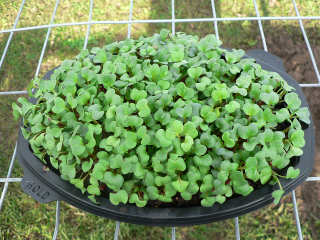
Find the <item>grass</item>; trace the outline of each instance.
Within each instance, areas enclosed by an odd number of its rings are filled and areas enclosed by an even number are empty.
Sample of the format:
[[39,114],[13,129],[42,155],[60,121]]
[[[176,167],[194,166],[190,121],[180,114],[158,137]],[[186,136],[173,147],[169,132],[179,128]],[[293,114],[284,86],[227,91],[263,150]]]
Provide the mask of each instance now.
[[[55,203],[45,204],[39,204],[22,192],[18,183],[10,183],[4,206],[0,214],[0,240],[15,239],[51,239],[54,227]],[[3,65],[0,71],[0,91],[24,90],[29,82],[34,76],[40,54],[46,34],[46,29],[15,33]],[[285,239],[297,239],[292,205],[288,196],[279,206],[272,205],[250,214],[240,217],[241,235],[243,239]],[[62,202],[61,221],[59,239],[112,239],[115,222],[85,213]],[[57,65],[64,59],[74,57],[83,46],[87,26],[53,28],[49,40],[47,49],[41,67],[40,75]],[[0,177],[4,177],[7,172],[9,162],[17,135],[18,124],[13,120],[11,113],[11,104],[16,101],[17,96],[0,96]],[[241,48],[248,49],[262,46],[257,22],[233,22],[219,22],[219,33],[226,47]],[[177,239],[234,239],[234,227],[233,220],[192,227],[177,227]],[[26,3],[19,22],[18,27],[32,26],[49,23],[55,1],[40,1],[30,0]],[[171,19],[171,5],[169,0],[134,0],[133,19]],[[129,1],[96,0],[94,3],[93,20],[123,20],[128,18],[129,8]],[[127,34],[127,25],[92,25],[88,48],[126,38]],[[89,5],[88,1],[74,0],[65,0],[60,3],[55,21],[57,23],[83,21],[87,21]],[[137,226],[132,224],[121,223],[121,239],[170,239],[170,228],[150,227]],[[176,0],[176,18],[193,18],[212,17],[210,1],[200,0],[196,1],[186,0]],[[221,17],[244,16],[255,16],[254,7],[251,0],[221,0],[216,2],[217,15]],[[284,34],[298,43],[303,41],[299,26],[297,21],[271,21],[263,23],[266,36],[270,38]],[[258,1],[261,16],[291,16],[295,15],[291,0],[272,1],[260,0]],[[19,1],[0,0],[0,29],[7,29],[11,28],[19,8]],[[176,30],[203,36],[214,32],[213,23],[176,23]],[[162,28],[170,28],[172,24],[163,23],[159,24],[132,24],[132,37],[136,38],[142,35],[150,35]],[[312,219],[301,209],[304,239],[317,239],[311,226],[319,226],[320,219]],[[320,41],[320,27],[316,21],[303,21],[312,46],[318,45]],[[317,15],[320,11],[320,5],[311,0],[297,1],[301,15]],[[2,53],[9,34],[0,34],[0,53]],[[13,173],[14,178],[22,175],[22,171],[16,161]],[[299,207],[303,206],[302,200],[298,197]],[[1,191],[4,184],[0,184]]]

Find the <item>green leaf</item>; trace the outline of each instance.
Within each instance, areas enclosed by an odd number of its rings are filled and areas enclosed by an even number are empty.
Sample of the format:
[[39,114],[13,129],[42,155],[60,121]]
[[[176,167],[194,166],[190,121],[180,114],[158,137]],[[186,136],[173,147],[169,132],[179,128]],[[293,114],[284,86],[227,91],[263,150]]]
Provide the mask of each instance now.
[[203,118],[207,123],[211,123],[215,121],[218,117],[218,116],[217,112],[212,109],[212,107],[205,105],[201,107],[200,114],[202,118],[203,116]]
[[187,188],[189,184],[189,182],[179,179],[173,182],[172,183],[172,187],[173,185],[174,189],[181,193],[182,192],[184,192]]
[[226,108],[227,112],[232,113],[236,111],[236,110],[240,108],[240,104],[239,103],[235,101],[233,101],[229,102],[226,106],[225,104],[225,110]]
[[84,172],[88,172],[91,168],[93,164],[93,160],[91,158],[90,161],[86,161],[82,162],[82,166],[81,164],[82,168],[83,173]]
[[134,194],[131,194],[129,201],[129,203],[134,203],[137,205],[135,206],[142,207],[146,206],[147,202],[147,200],[140,200],[140,199],[137,193],[132,193]]
[[277,204],[281,201],[280,200],[284,193],[284,190],[279,190],[281,189],[277,190],[276,190],[272,192],[272,197],[274,198],[274,202],[272,203]]
[[111,172],[105,172],[103,177],[103,181],[106,183],[109,188],[115,191],[119,191],[122,186],[124,182],[124,179],[122,175],[118,174],[114,174]]
[[225,84],[224,83],[222,84],[219,83],[215,84],[215,88],[211,93],[211,95],[212,99],[216,102],[220,102],[224,99],[226,99],[230,96],[231,90],[227,88]]
[[200,83],[197,83],[195,84],[197,89],[200,91],[205,91],[208,85],[209,86],[211,84],[211,80],[207,77],[202,77],[200,81]]
[[259,173],[257,169],[258,163],[258,161],[256,157],[250,157],[246,160],[245,165],[245,171],[247,178],[248,178],[256,182],[257,181],[258,181],[260,177]]
[[216,139],[215,137],[210,135],[206,132],[205,132],[201,134],[200,141],[202,145],[203,143],[206,147],[211,148],[215,145],[217,140]]
[[225,55],[227,62],[232,64],[240,61],[241,59],[245,54],[244,50],[241,49],[237,50],[233,49],[232,51],[227,51],[225,54]]
[[221,195],[217,195],[216,197],[216,201],[221,204],[225,202],[226,201],[226,197]]
[[262,115],[264,120],[268,123],[275,123],[277,119],[276,120],[276,115],[273,114],[271,109],[270,108],[266,108],[263,112]]
[[147,188],[147,192],[149,197],[151,200],[155,200],[158,199],[159,193],[158,189],[156,188],[158,187],[152,186],[148,186]]
[[198,132],[194,123],[189,121],[188,122],[184,124],[183,128],[183,132],[185,136],[189,136],[193,138],[196,138],[198,136]]
[[111,145],[107,144],[107,139],[102,139],[100,143],[99,142],[99,147],[107,151],[111,151],[112,149]]
[[185,135],[185,140],[182,144],[181,142],[181,148],[182,148],[184,152],[189,152],[191,149],[193,145],[193,141],[194,142],[192,137],[188,135],[186,137]]
[[116,72],[118,75],[122,75],[126,73],[127,72],[126,65],[125,63],[117,62],[116,64],[115,62]]
[[135,132],[127,131],[124,134],[125,142],[124,140],[124,145],[125,145],[127,149],[131,149],[135,147],[137,144],[137,134]]
[[215,35],[211,34],[208,35],[200,40],[198,44],[198,47],[201,52],[207,52],[207,51],[215,49],[221,45],[222,43],[221,41],[217,39]]
[[147,92],[144,90],[139,90],[135,88],[130,92],[130,98],[135,101],[137,102],[142,99],[145,99],[147,96]]
[[298,109],[301,105],[301,100],[299,98],[298,94],[294,93],[295,92],[290,92],[285,95],[284,99],[287,104],[289,109],[294,110]]
[[187,71],[188,75],[193,79],[197,79],[204,73],[204,69],[201,67],[191,67],[193,68],[189,68]]
[[98,75],[99,83],[103,85],[105,89],[106,88],[107,89],[113,86],[116,80],[116,76],[117,75],[108,73],[105,73]]
[[245,103],[243,106],[243,110],[247,115],[251,117],[256,115],[260,112],[258,111],[261,111],[260,107],[256,104],[249,103]]
[[170,156],[167,166],[168,172],[170,175],[174,175],[175,173],[175,171],[184,171],[186,169],[186,165],[184,159],[180,157],[176,157]]
[[206,146],[201,144],[199,140],[194,144],[194,152],[197,156],[201,156],[205,154],[207,152],[207,148]]
[[41,79],[39,83],[39,89],[45,92],[48,91],[53,91],[56,85],[56,80],[47,80]]
[[170,56],[169,61],[174,62],[181,62],[184,58],[184,45],[180,44],[169,44],[169,50]]
[[212,207],[216,201],[216,197],[207,197],[201,200],[201,206],[206,207]]
[[261,184],[263,184],[267,183],[270,179],[272,175],[272,170],[270,166],[265,166],[267,167],[262,168],[260,172],[260,180]]
[[213,161],[212,157],[208,154],[207,154],[203,156],[195,156],[194,155],[193,160],[195,164],[195,165],[201,167],[201,166],[206,167],[210,167],[212,165]]
[[285,80],[281,78],[280,81],[281,85],[285,91],[286,90],[288,92],[289,92],[295,89],[295,88],[292,87],[288,85],[288,84]]
[[100,191],[99,187],[94,185],[89,185],[87,188],[88,193],[90,194],[99,196],[101,194]]
[[88,103],[90,99],[91,96],[90,93],[84,90],[81,91],[80,90],[76,99],[78,103],[79,104],[83,106],[84,105]]
[[[114,146],[112,147],[117,147],[119,145],[120,141],[120,139],[115,137],[116,136],[110,136],[106,139],[105,140],[106,141],[105,144],[107,145]],[[105,139],[101,140],[103,141]]]
[[294,131],[290,134],[289,138],[294,147],[296,147],[300,148],[304,146],[305,145],[304,132],[303,130],[299,129],[295,131]]
[[213,187],[214,187],[213,182],[213,176],[210,174],[203,176],[203,181],[200,187],[200,192],[202,193],[210,191],[212,191]]
[[107,61],[103,64],[103,68],[102,73],[115,73],[116,71],[116,67],[111,61]]
[[288,152],[287,155],[288,158],[290,158],[294,156],[302,156],[303,154],[303,152],[301,148],[295,147],[292,146]]
[[272,159],[272,166],[277,168],[280,169],[281,169],[287,166],[290,162],[289,158],[286,157],[288,156],[281,156],[277,154],[272,154],[274,155]]
[[279,95],[276,93],[272,91],[273,92],[268,93],[264,92],[260,94],[260,100],[267,104],[267,105],[271,105],[272,106],[278,103],[279,101]]
[[307,107],[303,107],[301,108],[295,113],[301,121],[305,122],[306,124],[310,124],[310,113]]
[[170,32],[168,29],[161,29],[160,32],[160,37],[162,41],[166,40]]
[[70,180],[75,178],[76,174],[76,170],[74,164],[73,165],[69,165],[64,163],[60,165],[61,169],[61,177],[65,180]]
[[21,109],[16,103],[12,103],[13,115],[15,120],[17,121],[20,117],[21,113]]
[[289,109],[283,108],[282,108],[276,112],[276,116],[277,120],[279,123],[289,119],[290,118],[290,114],[288,110]]
[[188,201],[192,199],[192,194],[187,191],[185,191],[181,193],[181,197],[185,200]]
[[258,143],[257,138],[255,137],[250,137],[248,141],[243,143],[243,148],[247,151],[253,151],[256,146]]
[[248,73],[244,72],[242,73],[241,74],[238,78],[237,77],[236,84],[241,88],[248,89],[251,83],[251,79],[252,79],[250,75]]
[[122,155],[118,154],[114,155],[114,154],[110,156],[110,167],[113,169],[121,168],[121,167],[123,164],[123,159]]
[[156,186],[162,186],[166,185],[166,184],[171,182],[172,181],[170,176],[160,177],[162,176],[156,176],[155,178],[155,182]]
[[148,105],[148,100],[144,99],[142,99],[137,102],[136,106],[139,111],[139,116],[145,118],[143,117],[148,117],[150,115],[151,111]]
[[298,177],[300,173],[300,169],[294,169],[294,168],[290,166],[287,171],[286,178],[289,179],[293,179]]
[[195,94],[194,90],[191,88],[186,87],[184,83],[182,82],[181,82],[176,85],[177,94],[187,100],[193,98]]
[[184,127],[182,122],[178,120],[173,120],[170,124],[166,132],[166,136],[167,135],[172,133],[174,137],[175,136],[179,136],[183,131]]
[[54,105],[52,109],[53,112],[58,114],[63,112],[64,110],[65,112],[65,102],[62,98],[58,97],[56,97],[54,103]]
[[250,97],[256,100],[259,100],[260,99],[261,89],[261,85],[258,83],[252,83],[251,86],[250,91],[249,95],[250,93]]
[[258,127],[256,123],[250,123],[249,126],[241,126],[238,128],[238,132],[239,136],[243,139],[248,139],[257,135],[258,131]]
[[71,179],[70,182],[71,183],[75,185],[75,187],[76,187],[82,191],[82,194],[84,194],[86,190],[84,186],[84,184],[83,179]]
[[231,134],[231,132],[224,132],[222,136],[222,138],[226,147],[231,148],[235,146],[235,142]]
[[82,155],[85,151],[86,149],[83,143],[83,141],[81,137],[79,136],[74,136],[70,138],[69,143],[71,148],[72,154],[77,155],[75,156],[79,156]]
[[165,131],[163,129],[159,129],[156,133],[155,137],[156,137],[159,142],[161,147],[167,147],[171,145],[172,143],[171,139],[169,139],[166,135]]
[[247,94],[247,90],[243,88],[238,88],[237,86],[233,86],[230,88],[230,92],[233,93],[237,93],[243,96],[246,96]]
[[93,59],[93,62],[96,63],[105,63],[107,60],[107,55],[105,50],[101,49],[99,49],[96,53],[96,54]]
[[120,203],[126,204],[128,201],[128,195],[126,191],[125,190],[121,190],[116,193],[110,193],[109,196],[110,202],[115,205],[118,205]]

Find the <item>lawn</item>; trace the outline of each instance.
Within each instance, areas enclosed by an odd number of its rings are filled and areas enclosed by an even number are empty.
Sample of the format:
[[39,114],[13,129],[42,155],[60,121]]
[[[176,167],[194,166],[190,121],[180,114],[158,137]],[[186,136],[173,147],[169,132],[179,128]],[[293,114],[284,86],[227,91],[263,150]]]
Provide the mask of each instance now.
[[[54,227],[55,203],[39,204],[22,192],[18,183],[10,183],[3,208],[0,214],[0,240],[23,239],[51,239]],[[0,91],[24,90],[35,74],[47,30],[24,31],[15,33],[3,65],[0,70]],[[269,50],[283,58],[287,69],[299,82],[308,83],[316,81],[298,21],[282,21],[277,20],[263,22],[264,29]],[[240,224],[241,239],[259,239],[263,240],[274,239],[298,239],[290,196],[286,197],[278,206],[272,205],[239,218]],[[61,220],[59,239],[113,239],[115,222],[88,214],[62,203]],[[83,47],[87,26],[53,27],[40,70],[40,76],[50,69],[56,66],[64,59],[74,57]],[[228,21],[218,23],[220,37],[226,47],[247,49],[263,47],[257,21]],[[0,177],[6,176],[11,156],[17,136],[18,125],[13,119],[11,112],[11,103],[17,100],[17,96],[0,96]],[[177,239],[234,239],[234,223],[232,219],[225,221],[193,227],[180,227],[176,229]],[[17,27],[24,27],[48,24],[55,4],[53,0],[43,1],[27,0]],[[312,195],[313,199],[305,197],[301,189],[297,191],[304,239],[320,239],[320,215],[310,213],[310,205],[319,201],[320,193]],[[133,6],[133,19],[171,19],[171,0],[135,0]],[[130,0],[95,0],[93,11],[93,20],[128,20]],[[127,38],[128,24],[92,25],[88,47],[101,46],[107,43]],[[89,1],[73,0],[63,0],[58,7],[55,23],[87,21],[89,13]],[[176,0],[175,18],[205,18],[212,17],[211,0]],[[171,228],[147,227],[121,223],[120,239],[170,239]],[[252,0],[216,0],[217,17],[235,17],[256,16]],[[296,16],[291,0],[257,0],[261,16]],[[19,8],[20,1],[0,0],[0,30],[11,28]],[[320,62],[320,28],[319,21],[309,20],[303,22],[319,66]],[[176,30],[203,36],[214,32],[213,22],[196,23],[176,23]],[[132,38],[156,33],[162,28],[172,28],[170,23],[160,23],[154,24],[132,24]],[[296,0],[302,16],[320,15],[320,2],[312,0]],[[305,90],[310,103],[314,119],[319,120],[317,108],[320,94],[319,88]],[[10,34],[0,34],[0,53],[1,55]],[[24,173],[16,162],[12,177],[20,177]],[[320,183],[305,183],[302,188],[310,189]],[[0,191],[4,187],[0,182]],[[320,121],[315,126],[319,127]]]

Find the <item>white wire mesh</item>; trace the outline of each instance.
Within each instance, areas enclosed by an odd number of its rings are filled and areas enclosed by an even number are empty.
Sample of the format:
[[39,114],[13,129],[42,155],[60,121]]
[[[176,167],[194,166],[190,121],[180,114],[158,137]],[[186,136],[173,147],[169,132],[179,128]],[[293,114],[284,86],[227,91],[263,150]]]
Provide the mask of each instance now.
[[[14,34],[16,32],[27,31],[41,29],[48,29],[39,59],[35,75],[36,78],[40,71],[41,64],[46,50],[48,41],[52,28],[61,27],[72,26],[87,25],[87,29],[83,48],[86,50],[90,34],[90,29],[92,25],[103,24],[128,24],[128,29],[127,38],[131,37],[131,24],[154,23],[171,23],[172,33],[175,34],[175,23],[181,23],[204,22],[213,22],[216,36],[219,40],[218,22],[229,21],[257,21],[264,51],[268,51],[262,21],[281,20],[298,21],[300,26],[301,31],[305,41],[318,82],[319,83],[300,84],[301,87],[320,87],[320,76],[316,61],[307,35],[303,24],[303,20],[320,20],[320,16],[301,16],[296,3],[295,0],[292,1],[296,16],[260,16],[259,10],[256,0],[252,0],[256,14],[256,17],[224,17],[226,18],[216,17],[215,1],[211,0],[212,14],[213,18],[203,18],[181,19],[175,18],[175,0],[171,0],[171,19],[159,19],[133,20],[132,17],[134,0],[130,0],[129,16],[127,20],[120,20],[116,21],[112,20],[96,21],[92,21],[92,16],[94,1],[90,0],[88,22],[71,22],[55,24],[54,21],[56,13],[60,0],[56,0],[55,6],[51,18],[50,23],[46,25],[42,25],[27,27],[16,28],[26,0],[22,0],[22,1],[12,28],[0,30],[0,33],[10,33],[0,60],[0,69],[1,69]],[[21,182],[23,178],[11,178],[11,174],[13,169],[14,163],[16,156],[16,146],[15,146],[9,166],[6,178],[0,178],[0,183],[4,183],[4,185],[0,200],[0,212],[3,205],[9,182]],[[294,212],[299,240],[303,239],[300,222],[295,193],[296,192],[292,191],[292,199],[294,207]],[[60,220],[60,201],[56,201],[56,216],[55,227],[53,235],[53,240],[57,239],[59,228]],[[5,91],[0,92],[0,96],[15,95],[20,95],[27,94],[27,91]],[[234,219],[235,223],[235,235],[237,240],[240,239],[239,218],[237,217]],[[115,226],[114,239],[117,240],[120,232],[120,222],[117,221]],[[320,177],[309,177],[306,181],[320,181]],[[173,226],[171,234],[171,239],[175,239],[175,234],[176,230]]]

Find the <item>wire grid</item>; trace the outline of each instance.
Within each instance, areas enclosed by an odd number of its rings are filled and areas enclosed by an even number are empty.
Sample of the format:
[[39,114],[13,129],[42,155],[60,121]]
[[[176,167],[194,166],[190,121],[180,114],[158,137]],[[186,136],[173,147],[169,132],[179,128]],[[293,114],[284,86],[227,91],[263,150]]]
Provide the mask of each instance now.
[[[214,32],[219,40],[218,22],[227,21],[257,21],[261,37],[264,50],[268,51],[267,45],[263,28],[262,21],[279,20],[297,20],[300,26],[317,79],[319,83],[300,84],[301,87],[320,87],[320,76],[316,61],[306,33],[304,27],[302,20],[320,20],[320,16],[301,16],[295,0],[291,0],[297,16],[287,16],[289,17],[280,16],[270,17],[260,16],[258,6],[256,0],[252,2],[256,13],[256,17],[236,17],[218,18],[216,14],[215,5],[215,1],[211,0],[212,14],[212,18],[175,19],[175,0],[171,0],[171,19],[159,19],[137,20],[132,19],[133,6],[134,0],[129,0],[130,4],[128,20],[115,21],[111,20],[99,21],[92,21],[92,12],[94,4],[93,0],[90,0],[88,22],[77,22],[54,24],[54,21],[56,13],[60,0],[56,0],[56,2],[51,17],[50,23],[47,25],[43,25],[28,27],[16,28],[26,0],[22,0],[19,10],[12,29],[1,30],[0,33],[10,33],[10,34],[0,60],[0,70],[3,63],[13,36],[15,32],[40,29],[47,29],[47,33],[46,36],[39,59],[35,75],[36,78],[39,73],[42,62],[46,49],[48,41],[52,28],[66,26],[87,25],[87,30],[83,47],[83,50],[87,48],[91,25],[96,24],[128,24],[127,38],[131,38],[131,25],[134,23],[171,23],[172,34],[175,34],[175,24],[185,22],[213,22]],[[16,157],[17,145],[15,145],[6,178],[0,178],[0,183],[4,183],[4,188],[3,188],[0,200],[0,211],[1,211],[6,193],[10,182],[21,182],[23,178],[11,178],[14,162]],[[303,239],[300,222],[295,193],[295,191],[291,191],[294,210],[294,214],[296,222],[297,232],[299,240]],[[55,227],[52,240],[56,240],[59,231],[60,205],[60,201],[56,201],[56,206]],[[237,240],[240,240],[239,217],[234,218],[235,230],[235,236]],[[0,92],[0,95],[20,95],[27,94],[27,91],[8,91],[4,92]],[[114,236],[114,240],[118,240],[120,229],[120,222],[116,221]],[[320,181],[320,177],[310,177],[305,181]],[[176,231],[175,227],[172,227],[171,235],[171,239],[174,240]]]

